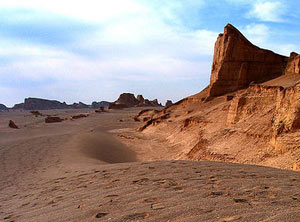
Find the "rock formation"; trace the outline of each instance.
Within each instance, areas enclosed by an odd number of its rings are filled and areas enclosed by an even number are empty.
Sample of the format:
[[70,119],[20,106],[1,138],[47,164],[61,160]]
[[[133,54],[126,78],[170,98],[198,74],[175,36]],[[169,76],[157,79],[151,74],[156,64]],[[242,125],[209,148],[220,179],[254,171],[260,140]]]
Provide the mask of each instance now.
[[144,103],[144,99],[142,95],[138,95],[137,98],[137,99],[139,103],[140,104]]
[[60,102],[55,100],[49,100],[37,98],[26,98],[24,104],[24,109],[27,110],[41,110],[58,109],[67,109],[69,108],[67,104],[65,102],[63,103]]
[[72,103],[74,104],[70,105],[70,108],[75,109],[85,109],[89,108],[89,105],[85,104],[81,102],[77,103]]
[[262,49],[254,45],[243,36],[236,28],[229,24],[224,29],[224,34],[220,34],[215,44],[214,54],[209,89],[209,96],[218,96],[244,88],[245,88],[253,81],[257,83],[269,80],[277,77],[283,74],[286,67],[288,58],[274,53],[271,51]]
[[112,102],[109,106],[109,109],[119,109],[133,107],[152,107],[161,106],[161,104],[159,104],[157,99],[155,99],[152,101],[145,99],[144,98],[142,95],[138,95],[137,98],[133,95],[135,94],[128,93],[124,93],[119,96],[118,100],[113,103]]
[[166,107],[168,107],[174,104],[173,103],[171,100],[167,100],[165,106]]
[[62,122],[64,119],[61,118],[56,116],[47,116],[45,119],[45,123],[53,123]]
[[0,104],[0,110],[8,110],[8,109],[4,104]]
[[9,124],[8,124],[10,128],[16,129],[20,129],[19,128],[12,120],[9,120]]
[[104,108],[108,108],[110,103],[110,102],[105,101],[97,102],[93,101],[95,102],[92,102],[91,107],[94,109],[98,109],[102,107]]
[[287,66],[285,72],[286,75],[291,74],[300,74],[300,55],[294,52],[293,51],[290,55]]
[[124,104],[128,106],[128,107],[132,107],[138,104],[140,102],[135,98],[134,94],[128,93],[124,93],[120,95],[117,101],[115,101],[115,104]]
[[206,160],[213,160],[254,164],[269,166],[287,169],[300,170],[300,81],[299,68],[300,56],[296,53],[291,53],[290,58],[278,55],[270,51],[261,49],[253,45],[236,29],[232,25],[227,25],[223,34],[219,36],[215,46],[215,53],[212,68],[210,85],[199,93],[184,99],[158,112],[144,111],[133,118],[143,124],[136,130],[141,131],[150,138],[167,141],[166,146],[170,146],[172,150],[177,150],[176,155],[177,159]]
[[38,111],[31,111],[30,113],[34,115],[35,117],[42,116],[44,115]]
[[20,104],[16,104],[11,108],[14,109],[24,109],[24,103],[18,103]]

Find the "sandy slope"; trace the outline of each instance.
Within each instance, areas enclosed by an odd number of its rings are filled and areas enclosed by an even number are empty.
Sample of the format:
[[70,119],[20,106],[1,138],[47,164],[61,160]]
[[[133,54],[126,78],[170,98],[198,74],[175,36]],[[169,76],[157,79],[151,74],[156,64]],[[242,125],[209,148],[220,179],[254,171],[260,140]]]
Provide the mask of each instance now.
[[[164,161],[173,159],[176,152],[163,141],[131,137],[137,124],[133,122],[132,117],[138,109],[125,110],[99,114],[93,113],[89,117],[73,121],[68,120],[61,123],[47,124],[43,122],[44,117],[34,117],[26,112],[0,113],[0,221],[128,221],[300,221],[300,173],[254,166],[212,162]],[[19,130],[8,129],[7,124],[9,119],[13,119],[20,126]],[[50,111],[66,117],[77,111],[68,110],[66,111]],[[156,160],[156,162],[134,162],[132,161],[148,161]]]

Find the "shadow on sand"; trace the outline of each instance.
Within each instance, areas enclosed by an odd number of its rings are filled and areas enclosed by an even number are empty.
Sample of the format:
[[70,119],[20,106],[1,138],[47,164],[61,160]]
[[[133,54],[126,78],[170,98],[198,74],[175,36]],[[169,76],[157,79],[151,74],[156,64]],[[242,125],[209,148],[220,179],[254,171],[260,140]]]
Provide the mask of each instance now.
[[109,163],[117,163],[136,162],[136,156],[135,152],[131,151],[128,147],[116,140],[114,137],[109,134],[104,133],[100,132],[94,133],[96,134],[85,136],[85,137],[81,139],[81,147],[82,147],[81,151],[86,155],[91,158],[97,159],[104,162]]

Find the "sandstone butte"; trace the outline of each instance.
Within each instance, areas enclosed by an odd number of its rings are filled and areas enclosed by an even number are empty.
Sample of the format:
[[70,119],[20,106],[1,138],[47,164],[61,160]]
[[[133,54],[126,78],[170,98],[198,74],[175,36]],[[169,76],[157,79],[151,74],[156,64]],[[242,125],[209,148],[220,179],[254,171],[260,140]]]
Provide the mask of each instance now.
[[212,160],[269,166],[286,169],[300,170],[300,56],[294,52],[288,57],[282,56],[268,50],[262,49],[254,45],[249,41],[232,25],[228,24],[224,29],[224,33],[219,35],[215,45],[210,82],[208,86],[198,94],[188,97],[159,112],[148,111],[141,113],[134,118],[144,123],[137,130],[146,136],[159,137],[165,140],[174,150],[174,158],[178,159],[201,160]]
[[157,107],[162,105],[160,104],[159,104],[157,99],[155,99],[151,101],[147,99],[144,99],[142,95],[138,95],[137,98],[131,93],[122,93],[117,100],[113,103],[109,104],[109,109],[119,109],[133,107],[143,107],[141,106],[150,107],[148,106]]

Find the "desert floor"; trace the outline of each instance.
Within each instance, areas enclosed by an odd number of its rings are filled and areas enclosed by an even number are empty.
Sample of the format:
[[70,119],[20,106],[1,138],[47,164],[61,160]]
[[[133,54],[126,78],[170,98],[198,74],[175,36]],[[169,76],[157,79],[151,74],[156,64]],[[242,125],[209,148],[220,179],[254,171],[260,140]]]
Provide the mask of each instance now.
[[[54,114],[68,119],[60,123],[45,124],[44,117],[36,117],[26,111],[0,112],[0,221],[48,222],[71,221],[143,221],[147,222],[190,221],[300,221],[300,174],[296,172],[257,166],[217,162],[198,162],[174,160],[177,152],[165,142],[163,138],[154,140],[134,132],[138,124],[131,118],[140,110],[136,108],[119,111],[112,111],[104,113],[93,113],[93,110],[80,110],[40,111],[44,114]],[[88,117],[70,121],[70,116],[78,112],[83,113],[91,113]],[[11,118],[21,129],[10,129],[7,124]]]

